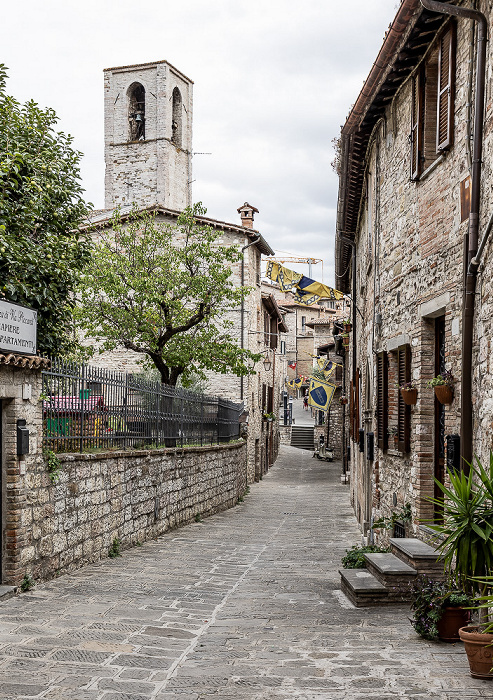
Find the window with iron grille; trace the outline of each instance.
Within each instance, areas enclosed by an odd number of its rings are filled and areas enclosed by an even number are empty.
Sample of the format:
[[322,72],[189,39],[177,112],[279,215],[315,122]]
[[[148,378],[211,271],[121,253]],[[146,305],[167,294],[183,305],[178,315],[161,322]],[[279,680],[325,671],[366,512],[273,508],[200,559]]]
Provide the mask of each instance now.
[[377,434],[378,447],[385,451],[388,447],[388,358],[386,352],[377,353],[377,359],[376,406]]
[[455,23],[451,22],[440,36],[425,60],[418,69],[412,79],[412,107],[410,140],[411,150],[411,179],[416,180],[436,159],[441,154],[453,145],[454,114],[456,27]]
[[[403,400],[400,390],[398,392],[398,419],[397,423],[398,445],[399,451],[406,453],[410,451],[411,417],[411,406],[406,404]],[[398,382],[400,386],[411,381],[411,351],[409,345],[403,345],[397,349],[397,360]]]

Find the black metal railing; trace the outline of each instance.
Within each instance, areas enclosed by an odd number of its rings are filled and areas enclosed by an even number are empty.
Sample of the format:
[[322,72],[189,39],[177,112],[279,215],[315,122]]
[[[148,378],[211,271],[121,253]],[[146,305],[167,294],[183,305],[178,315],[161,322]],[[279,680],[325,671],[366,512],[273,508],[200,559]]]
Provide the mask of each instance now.
[[239,437],[239,419],[244,406],[222,398],[209,396],[162,384],[138,375],[111,371],[90,365],[70,363],[56,358],[51,360],[51,369],[42,372],[43,386],[42,402],[43,410],[43,445],[56,452],[81,452],[94,450],[204,445],[230,441]]

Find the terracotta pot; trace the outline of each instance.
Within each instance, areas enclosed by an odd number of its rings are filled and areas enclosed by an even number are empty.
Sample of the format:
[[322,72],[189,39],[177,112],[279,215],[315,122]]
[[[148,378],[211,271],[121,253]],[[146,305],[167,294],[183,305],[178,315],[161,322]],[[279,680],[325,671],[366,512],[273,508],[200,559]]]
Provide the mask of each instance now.
[[346,350],[349,348],[350,340],[349,335],[344,335],[342,336],[343,342],[343,346]]
[[444,384],[445,385],[439,385],[434,387],[435,394],[439,402],[445,405],[448,405],[452,403],[454,397],[454,393],[453,388],[448,385]]
[[478,626],[463,627],[459,631],[460,638],[464,643],[465,649],[467,654],[470,668],[470,674],[474,678],[489,680],[493,680],[493,634],[483,634],[478,631]]
[[460,640],[459,629],[467,625],[470,619],[470,611],[460,607],[454,607],[450,606],[445,608],[442,617],[437,623],[439,639],[446,642],[456,642]]
[[417,389],[414,389],[401,389],[401,395],[403,400],[405,404],[410,405],[415,405],[417,402]]

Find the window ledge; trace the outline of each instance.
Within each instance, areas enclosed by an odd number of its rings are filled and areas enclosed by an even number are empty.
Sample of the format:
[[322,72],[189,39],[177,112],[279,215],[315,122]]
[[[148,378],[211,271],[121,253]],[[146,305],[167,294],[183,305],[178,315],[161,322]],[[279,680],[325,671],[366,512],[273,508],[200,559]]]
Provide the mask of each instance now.
[[417,180],[417,182],[420,182],[433,172],[445,159],[445,153],[440,154],[421,174]]

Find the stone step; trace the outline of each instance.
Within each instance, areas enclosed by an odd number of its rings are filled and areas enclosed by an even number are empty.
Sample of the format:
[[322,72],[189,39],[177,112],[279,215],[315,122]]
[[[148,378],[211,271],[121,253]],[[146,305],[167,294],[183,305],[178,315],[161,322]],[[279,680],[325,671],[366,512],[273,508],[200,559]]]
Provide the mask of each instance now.
[[2,602],[14,596],[18,592],[18,588],[14,586],[2,585],[0,585],[0,602]]
[[417,574],[416,570],[394,555],[390,553],[367,553],[365,556],[367,570],[384,586],[393,590],[397,589],[407,598],[409,598],[408,588],[410,584],[415,580]]
[[366,569],[341,569],[339,572],[341,576],[341,590],[352,603],[357,607],[366,607],[391,604],[400,604],[405,602],[405,597],[401,591],[387,588],[381,583]]
[[439,557],[435,548],[416,538],[390,538],[391,552],[405,563],[414,568],[418,574],[424,574],[433,578],[440,579],[445,578],[443,562]]

